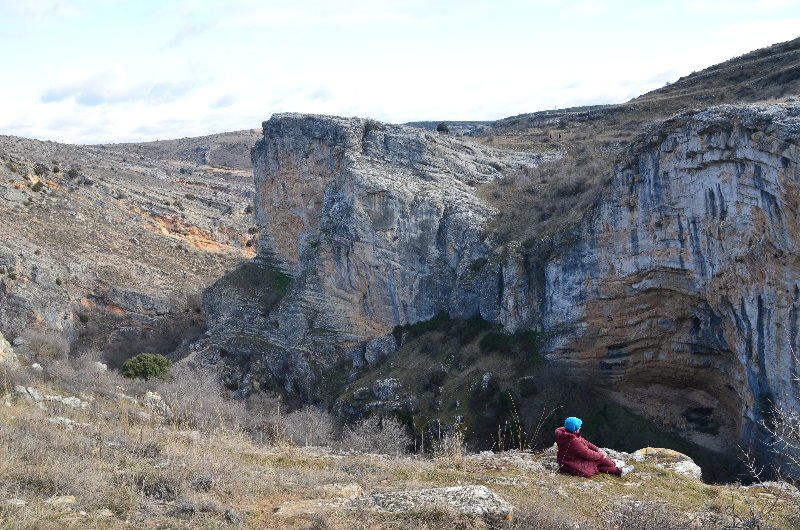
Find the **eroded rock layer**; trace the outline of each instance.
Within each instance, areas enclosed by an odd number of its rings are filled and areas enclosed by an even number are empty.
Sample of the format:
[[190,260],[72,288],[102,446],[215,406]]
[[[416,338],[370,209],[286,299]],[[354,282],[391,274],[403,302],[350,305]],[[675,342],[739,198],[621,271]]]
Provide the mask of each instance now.
[[[282,114],[264,123],[264,139],[256,145],[253,155],[256,189],[255,214],[262,236],[257,264],[265,274],[274,269],[293,278],[286,296],[268,310],[245,312],[241,301],[232,304],[225,281],[209,291],[208,300],[212,342],[248,361],[245,370],[232,376],[253,385],[247,374],[261,373],[257,382],[280,380],[286,390],[312,395],[320,372],[343,360],[359,366],[393,351],[396,346],[389,335],[395,326],[429,319],[442,311],[468,316],[477,314],[515,329],[532,325],[527,282],[520,252],[510,251],[498,256],[481,233],[496,210],[477,197],[472,188],[502,175],[503,170],[539,163],[544,156],[500,151],[407,127],[386,125],[369,120]],[[374,337],[385,337],[378,343],[364,344]]]

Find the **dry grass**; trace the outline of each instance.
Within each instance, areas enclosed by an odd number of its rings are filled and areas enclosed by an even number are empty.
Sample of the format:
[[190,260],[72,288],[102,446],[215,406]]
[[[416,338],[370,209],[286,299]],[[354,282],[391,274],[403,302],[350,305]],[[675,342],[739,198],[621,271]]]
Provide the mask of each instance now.
[[[316,529],[385,528],[429,529],[438,528],[491,528],[486,522],[437,508],[394,514],[344,509],[347,498],[375,493],[469,484],[486,485],[515,506],[515,519],[506,526],[517,528],[612,528],[624,529],[679,528],[691,518],[701,518],[706,528],[791,528],[790,509],[750,490],[703,485],[643,463],[625,480],[602,476],[587,480],[527,470],[499,461],[484,463],[470,458],[456,433],[444,439],[433,458],[403,455],[405,432],[390,420],[373,420],[345,429],[341,441],[336,440],[331,418],[315,408],[287,415],[278,411],[280,403],[268,398],[248,403],[230,400],[190,374],[178,372],[181,378],[167,383],[141,383],[120,378],[112,372],[92,372],[86,368],[94,362],[90,356],[82,360],[53,362],[41,372],[1,367],[0,388],[6,389],[4,403],[0,403],[0,520],[3,528],[300,528]],[[51,395],[76,395],[90,405],[82,409],[48,401],[41,407],[27,402],[9,392],[21,383]],[[303,446],[313,440],[322,445],[357,448],[381,455]],[[72,428],[50,422],[56,415],[77,422]],[[169,410],[146,396],[158,390]],[[523,451],[522,458],[533,465],[539,456]],[[24,506],[9,505],[8,500],[25,501]],[[756,520],[760,526],[742,526]],[[317,436],[329,431],[328,440]]]

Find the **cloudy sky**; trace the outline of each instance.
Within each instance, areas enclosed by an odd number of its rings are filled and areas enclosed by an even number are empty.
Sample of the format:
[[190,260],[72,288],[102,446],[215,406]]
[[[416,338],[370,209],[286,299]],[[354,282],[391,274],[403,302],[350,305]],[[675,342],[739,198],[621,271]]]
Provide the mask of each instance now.
[[531,1],[511,0],[145,0],[0,0],[0,44],[3,76],[0,85],[0,133],[75,143],[155,140],[256,128],[274,112],[292,111],[368,117],[393,122],[420,120],[488,120],[549,108],[625,101],[695,71],[743,53],[800,36],[800,0]]

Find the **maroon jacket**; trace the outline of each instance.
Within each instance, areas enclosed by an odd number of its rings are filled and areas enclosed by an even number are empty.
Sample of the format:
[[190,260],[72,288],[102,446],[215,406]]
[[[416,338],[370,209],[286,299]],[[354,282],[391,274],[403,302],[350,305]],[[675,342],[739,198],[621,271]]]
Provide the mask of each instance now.
[[598,474],[598,463],[605,458],[598,448],[579,434],[567,431],[564,427],[560,427],[555,430],[556,442],[558,447],[557,456],[557,461],[562,472],[585,477],[590,477]]

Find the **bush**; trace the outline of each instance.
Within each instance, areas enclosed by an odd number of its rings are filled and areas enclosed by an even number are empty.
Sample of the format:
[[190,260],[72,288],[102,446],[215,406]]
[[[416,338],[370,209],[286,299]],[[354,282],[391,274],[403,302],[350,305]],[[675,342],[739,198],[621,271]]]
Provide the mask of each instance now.
[[54,361],[65,358],[69,352],[70,348],[70,344],[68,340],[57,331],[46,329],[28,329],[21,334],[34,359],[38,362],[45,362]]
[[124,363],[121,371],[124,376],[130,378],[138,378],[147,380],[154,377],[165,378],[172,367],[172,362],[161,354],[144,353],[138,355]]
[[444,122],[440,122],[437,126],[436,131],[437,129],[437,132],[445,134],[449,133],[449,129],[446,123]]
[[331,417],[327,412],[319,410],[313,406],[308,405],[287,415],[285,422],[285,434],[292,443],[299,446],[325,446],[329,445],[333,437],[334,423]]
[[37,163],[34,167],[34,174],[39,177],[45,176],[49,174],[49,168],[43,164],[39,163]]
[[491,331],[482,338],[479,343],[480,348],[483,353],[494,351],[506,353],[514,347],[514,341],[512,336],[501,331]]
[[411,441],[403,425],[398,421],[392,418],[374,415],[366,419],[359,421],[354,425],[345,427],[341,444],[343,449],[361,451],[359,452],[392,455],[404,454]]

